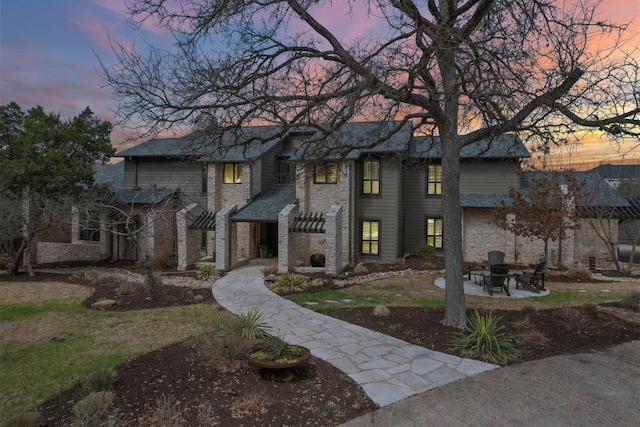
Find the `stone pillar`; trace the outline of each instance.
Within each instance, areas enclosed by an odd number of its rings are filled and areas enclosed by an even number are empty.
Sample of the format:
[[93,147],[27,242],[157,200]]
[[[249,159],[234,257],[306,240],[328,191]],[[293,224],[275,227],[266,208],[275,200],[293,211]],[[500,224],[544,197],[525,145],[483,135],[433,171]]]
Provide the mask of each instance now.
[[187,233],[188,227],[186,218],[189,211],[196,207],[197,203],[193,203],[177,212],[176,217],[177,261],[177,271],[185,271],[188,264],[188,256]]
[[326,256],[326,273],[334,275],[341,271],[343,266],[342,259],[342,207],[338,205],[333,205],[327,213],[327,217],[325,225]]
[[235,250],[233,247],[233,241],[234,237],[233,228],[230,218],[236,211],[237,207],[233,205],[224,208],[216,214],[216,268],[220,271],[228,271],[233,265],[233,254]]
[[291,246],[291,238],[289,229],[293,226],[298,209],[297,204],[289,204],[278,214],[278,273],[285,273],[291,271],[294,265],[295,258]]

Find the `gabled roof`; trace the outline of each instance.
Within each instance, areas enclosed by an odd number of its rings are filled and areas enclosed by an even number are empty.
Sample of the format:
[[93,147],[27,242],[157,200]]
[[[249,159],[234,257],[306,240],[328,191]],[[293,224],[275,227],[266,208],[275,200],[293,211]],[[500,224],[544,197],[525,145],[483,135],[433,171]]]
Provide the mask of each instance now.
[[280,211],[290,204],[295,203],[296,199],[296,194],[295,185],[289,184],[285,185],[281,184],[272,187],[257,196],[249,203],[232,216],[231,220],[235,222],[277,222]]
[[[461,159],[482,158],[494,158],[498,159],[511,158],[529,158],[531,155],[518,136],[514,134],[504,134],[492,138],[479,141],[463,147],[460,152]],[[412,139],[410,144],[409,157],[416,159],[441,159],[441,141],[439,136],[417,136]]]
[[194,152],[193,141],[189,135],[185,137],[175,138],[155,138],[120,152],[114,156],[118,157],[188,157],[198,154]]

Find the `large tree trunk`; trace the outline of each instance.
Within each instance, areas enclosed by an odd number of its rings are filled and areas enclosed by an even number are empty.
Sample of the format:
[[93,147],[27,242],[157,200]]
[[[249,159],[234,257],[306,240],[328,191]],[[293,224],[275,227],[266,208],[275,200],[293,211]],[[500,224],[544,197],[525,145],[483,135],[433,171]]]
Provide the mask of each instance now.
[[447,235],[444,239],[445,271],[446,286],[445,291],[446,312],[442,324],[463,329],[466,325],[466,310],[462,269],[462,213],[460,205],[460,191],[459,187],[460,169],[460,162],[456,139],[446,140],[446,136],[441,136],[442,156],[442,173],[443,235]]

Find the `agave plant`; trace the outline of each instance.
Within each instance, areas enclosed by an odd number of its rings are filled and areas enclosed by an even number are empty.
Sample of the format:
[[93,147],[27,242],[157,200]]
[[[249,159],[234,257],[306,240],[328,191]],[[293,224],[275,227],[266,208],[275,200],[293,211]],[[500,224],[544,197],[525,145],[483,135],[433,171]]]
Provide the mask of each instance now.
[[520,357],[520,351],[514,346],[514,338],[510,335],[504,332],[504,326],[500,325],[501,318],[496,316],[492,312],[482,315],[475,309],[473,313],[468,319],[466,328],[463,332],[454,333],[452,339],[451,349],[462,356],[481,360],[502,365],[517,361]]
[[240,313],[238,316],[239,321],[240,335],[244,338],[252,340],[257,339],[264,339],[270,336],[269,332],[272,328],[266,322],[264,314],[256,307]]

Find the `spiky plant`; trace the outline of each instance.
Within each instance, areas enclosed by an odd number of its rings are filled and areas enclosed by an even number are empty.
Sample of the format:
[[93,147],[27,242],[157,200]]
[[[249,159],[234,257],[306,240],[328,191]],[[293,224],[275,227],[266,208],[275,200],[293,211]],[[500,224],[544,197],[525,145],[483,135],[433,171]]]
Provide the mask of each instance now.
[[238,315],[239,323],[239,332],[242,337],[250,340],[267,338],[270,336],[269,332],[272,328],[267,323],[264,315],[256,306],[244,312],[242,312]]
[[276,293],[283,294],[297,292],[304,292],[307,287],[307,281],[305,277],[301,275],[295,273],[286,273],[277,278],[277,279],[272,286],[271,290]]
[[482,315],[475,309],[473,313],[468,319],[465,331],[454,333],[451,342],[451,349],[462,356],[481,360],[496,364],[503,365],[519,360],[520,356],[520,351],[514,346],[515,339],[504,331],[504,326],[500,325],[501,318],[496,316],[492,313],[486,313]]
[[215,265],[207,263],[204,263],[199,266],[197,273],[197,278],[201,280],[214,280],[219,279],[221,275],[219,271]]

